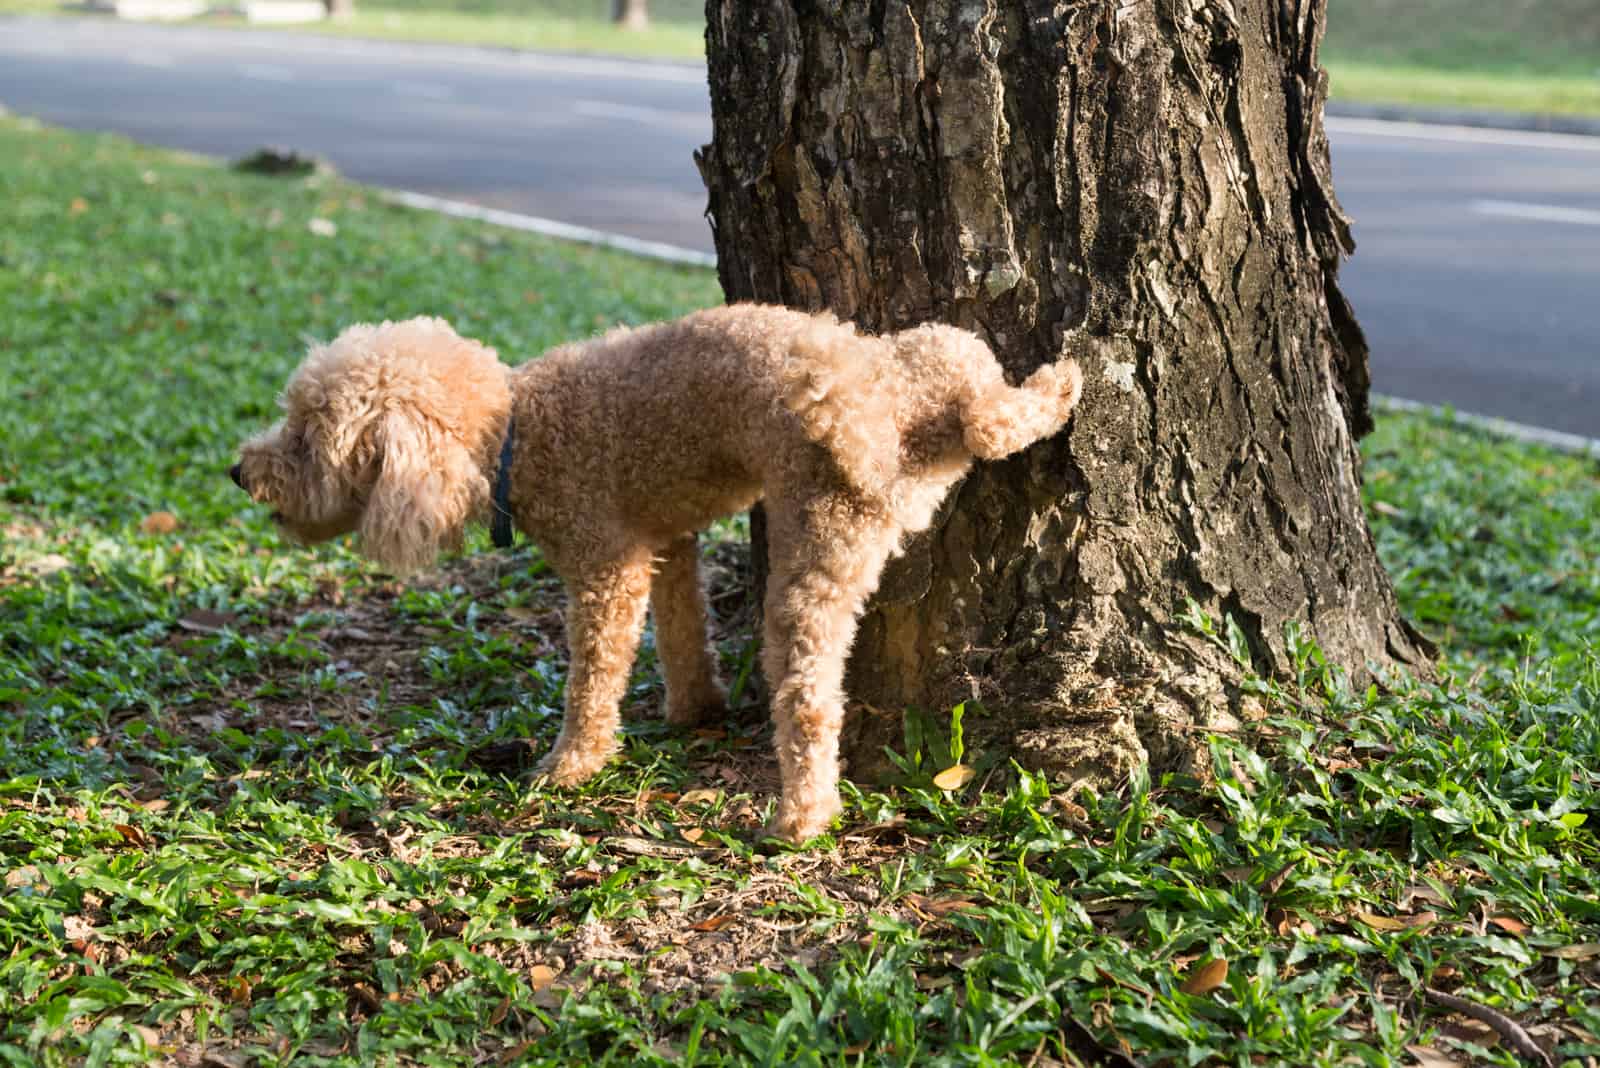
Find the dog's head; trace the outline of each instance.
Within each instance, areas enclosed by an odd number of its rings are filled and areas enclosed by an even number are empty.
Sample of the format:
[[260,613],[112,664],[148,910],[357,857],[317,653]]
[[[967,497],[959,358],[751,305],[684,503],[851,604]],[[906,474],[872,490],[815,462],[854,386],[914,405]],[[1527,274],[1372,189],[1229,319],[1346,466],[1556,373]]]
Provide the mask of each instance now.
[[283,421],[242,445],[240,459],[228,473],[255,501],[269,506],[279,527],[297,540],[311,544],[357,530],[365,553],[399,575],[430,563],[441,550],[458,544],[467,521],[486,507],[491,491],[489,479],[511,401],[507,372],[492,349],[457,335],[443,319],[418,318],[402,322],[351,326],[328,345],[313,347],[282,395]]

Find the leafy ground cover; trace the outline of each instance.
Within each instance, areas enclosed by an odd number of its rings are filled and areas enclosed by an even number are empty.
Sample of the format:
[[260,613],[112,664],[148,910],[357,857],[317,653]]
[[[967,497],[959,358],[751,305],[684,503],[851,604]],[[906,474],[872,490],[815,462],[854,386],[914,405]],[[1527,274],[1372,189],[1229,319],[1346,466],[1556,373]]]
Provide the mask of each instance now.
[[[900,753],[902,783],[853,790],[837,833],[804,851],[760,839],[774,773],[759,707],[746,697],[725,727],[679,735],[652,717],[660,693],[647,648],[633,685],[623,757],[582,791],[544,791],[469,759],[486,742],[553,738],[564,670],[557,591],[533,552],[473,551],[402,587],[372,572],[341,546],[310,553],[281,546],[222,475],[238,437],[263,424],[304,343],[352,320],[438,311],[516,360],[613,322],[653,319],[717,300],[712,277],[395,209],[337,180],[262,180],[184,158],[11,121],[0,126],[0,395],[11,398],[0,444],[0,1061],[13,1064],[1144,1064],[1594,1063],[1600,1049],[1600,576],[1600,479],[1592,462],[1502,443],[1419,417],[1387,416],[1365,446],[1375,532],[1409,609],[1447,648],[1445,682],[1353,691],[1302,642],[1295,678],[1253,687],[1262,715],[1244,735],[1214,738],[1210,774],[1088,794],[1017,771],[990,754],[964,752],[954,715],[915,720]],[[710,546],[718,621],[730,674],[749,661],[739,545],[732,538]],[[934,777],[955,761],[979,774],[948,791]],[[1229,645],[1228,623],[1192,612],[1189,624]]]

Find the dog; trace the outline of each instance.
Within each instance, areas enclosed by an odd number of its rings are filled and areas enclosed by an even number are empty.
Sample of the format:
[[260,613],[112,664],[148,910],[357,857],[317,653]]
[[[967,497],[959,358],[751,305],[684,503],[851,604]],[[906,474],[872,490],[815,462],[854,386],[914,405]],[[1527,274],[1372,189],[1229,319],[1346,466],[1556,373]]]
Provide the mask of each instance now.
[[287,383],[282,422],[243,445],[230,475],[292,538],[308,544],[356,531],[363,552],[399,576],[412,572],[459,544],[469,521],[509,520],[535,543],[567,589],[570,662],[561,733],[537,769],[556,785],[580,784],[616,751],[620,707],[649,605],[666,686],[665,717],[690,726],[725,712],[726,697],[709,637],[696,534],[715,519],[765,503],[771,571],[764,602],[763,671],[769,683],[782,788],[770,832],[797,843],[825,831],[841,810],[837,781],[845,664],[863,606],[904,537],[928,527],[943,499],[974,461],[1008,456],[1062,429],[1081,394],[1082,372],[1070,358],[1044,365],[1013,388],[987,345],[969,330],[934,324],[872,337],[829,315],[740,303],[563,346],[514,369],[437,317],[350,327],[329,344],[314,347]]

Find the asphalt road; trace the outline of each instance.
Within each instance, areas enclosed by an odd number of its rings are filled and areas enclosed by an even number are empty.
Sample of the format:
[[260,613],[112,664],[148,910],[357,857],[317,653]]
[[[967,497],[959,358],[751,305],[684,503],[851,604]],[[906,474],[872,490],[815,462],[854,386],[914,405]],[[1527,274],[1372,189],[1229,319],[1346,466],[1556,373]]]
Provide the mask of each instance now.
[[[121,132],[142,141],[232,158],[265,144],[286,144],[325,156],[354,178],[709,252],[704,194],[690,154],[711,135],[703,72],[692,66],[371,43],[209,29],[144,26],[104,21],[0,18],[0,104],[58,125]],[[1342,275],[1372,345],[1374,386],[1382,393],[1600,438],[1600,140],[1329,119],[1338,194],[1354,220],[1360,247]]]

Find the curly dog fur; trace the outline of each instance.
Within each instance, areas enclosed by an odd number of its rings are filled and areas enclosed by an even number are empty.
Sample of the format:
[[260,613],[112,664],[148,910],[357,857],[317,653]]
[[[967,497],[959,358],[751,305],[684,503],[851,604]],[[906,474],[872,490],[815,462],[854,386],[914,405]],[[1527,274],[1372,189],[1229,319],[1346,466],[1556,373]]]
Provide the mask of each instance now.
[[1079,396],[1082,375],[1070,359],[1039,368],[1019,387],[1008,386],[990,349],[971,332],[939,324],[874,338],[832,318],[772,306],[734,305],[561,347],[514,370],[438,318],[350,327],[329,345],[314,348],[287,385],[282,423],[244,445],[233,476],[292,536],[310,543],[357,530],[366,553],[398,574],[413,571],[460,541],[468,521],[486,521],[508,419],[515,419],[510,502],[515,524],[537,543],[568,589],[571,656],[563,727],[540,769],[559,785],[581,782],[599,770],[615,749],[620,706],[648,607],[654,615],[670,722],[690,725],[724,710],[725,695],[708,635],[695,534],[713,520],[766,501],[771,575],[766,595],[763,668],[770,685],[782,790],[772,831],[797,842],[823,831],[838,812],[838,739],[843,717],[842,675],[859,614],[904,535],[927,528],[946,493],[976,458],[1000,459],[1060,430]]

